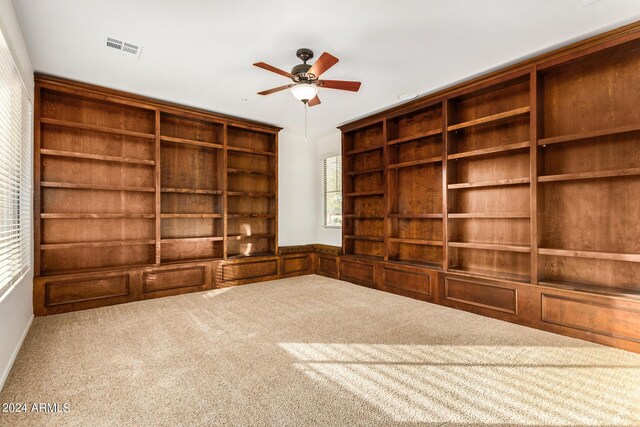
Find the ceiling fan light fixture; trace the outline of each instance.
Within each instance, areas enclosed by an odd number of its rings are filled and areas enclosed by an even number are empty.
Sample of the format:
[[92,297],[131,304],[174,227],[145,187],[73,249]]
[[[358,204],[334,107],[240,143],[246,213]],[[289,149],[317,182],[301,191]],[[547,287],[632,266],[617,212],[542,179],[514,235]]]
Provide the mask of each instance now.
[[318,92],[318,88],[316,85],[308,83],[300,83],[291,87],[290,90],[293,96],[298,100],[303,102],[307,102],[312,99],[316,96]]

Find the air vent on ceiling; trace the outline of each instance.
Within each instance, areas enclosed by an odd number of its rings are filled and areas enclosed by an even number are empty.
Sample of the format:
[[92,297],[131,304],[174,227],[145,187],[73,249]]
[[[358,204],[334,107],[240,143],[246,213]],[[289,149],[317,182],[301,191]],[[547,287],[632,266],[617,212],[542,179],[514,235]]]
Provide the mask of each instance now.
[[106,41],[107,46],[118,50],[122,50],[123,42],[112,38],[107,38],[107,43]]
[[131,53],[132,54],[137,55],[138,50],[138,46],[132,44],[126,43],[124,43],[124,45],[122,49],[125,52]]
[[120,55],[127,56],[133,55],[139,59],[142,50],[142,46],[128,42],[124,42],[115,38],[107,37],[106,40],[106,46],[117,51]]

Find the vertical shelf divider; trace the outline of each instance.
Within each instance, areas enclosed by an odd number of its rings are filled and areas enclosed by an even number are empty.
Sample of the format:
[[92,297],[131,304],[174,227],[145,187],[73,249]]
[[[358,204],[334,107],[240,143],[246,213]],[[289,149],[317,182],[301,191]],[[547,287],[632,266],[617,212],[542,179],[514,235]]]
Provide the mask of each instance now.
[[449,212],[448,202],[448,131],[447,131],[449,119],[449,104],[447,99],[444,99],[442,103],[442,211],[443,215],[442,220],[443,258],[442,267],[444,271],[448,270],[449,263],[448,244],[448,210]]
[[156,241],[155,246],[155,264],[160,264],[162,247],[161,242],[161,114],[159,109],[155,109],[155,125],[154,158],[156,163],[155,166],[155,237]]
[[538,210],[538,196],[537,192],[538,184],[537,180],[538,174],[538,129],[539,109],[538,101],[539,93],[538,77],[535,65],[532,69],[530,77],[530,143],[530,233],[531,255],[531,271],[530,276],[532,284],[538,284],[538,226],[537,222],[538,218],[537,214]]
[[[388,135],[386,117],[382,120],[383,136],[383,141],[384,145],[383,152],[383,163],[384,167],[382,180],[383,184],[384,212],[383,226],[384,246],[384,260],[388,262],[389,258],[390,246],[389,237],[391,237],[391,224],[389,220],[389,216],[392,201],[389,195],[391,194],[390,189],[389,172],[388,167],[389,163]],[[397,170],[391,173],[397,173]]]
[[222,188],[223,192],[222,196],[223,202],[223,259],[227,260],[228,256],[228,205],[227,201],[228,183],[228,127],[225,122],[223,125],[223,159],[222,163],[224,168],[222,176],[223,176],[223,183]]

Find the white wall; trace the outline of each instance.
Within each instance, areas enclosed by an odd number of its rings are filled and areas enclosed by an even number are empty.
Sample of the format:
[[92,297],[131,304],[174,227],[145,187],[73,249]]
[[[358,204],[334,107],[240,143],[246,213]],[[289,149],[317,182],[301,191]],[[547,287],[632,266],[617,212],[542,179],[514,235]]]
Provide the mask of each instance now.
[[316,146],[313,140],[305,141],[304,136],[282,131],[279,135],[278,194],[279,199],[278,208],[279,246],[285,246],[315,243],[316,237],[315,231],[317,204],[315,195],[316,177],[316,171],[314,164],[316,157]]
[[[10,290],[0,297],[0,391],[2,388],[33,319],[32,294],[32,286],[33,268],[25,277]],[[0,0],[0,30],[8,44],[16,63],[28,89],[33,95],[33,70],[24,39],[11,0]]]
[[322,161],[325,158],[341,154],[341,132],[337,130],[324,137],[318,138],[316,142],[315,163],[315,194],[314,198],[316,202],[316,214],[317,220],[312,228],[316,231],[315,242],[317,243],[338,246],[342,246],[341,237],[341,229],[322,227],[323,212]]

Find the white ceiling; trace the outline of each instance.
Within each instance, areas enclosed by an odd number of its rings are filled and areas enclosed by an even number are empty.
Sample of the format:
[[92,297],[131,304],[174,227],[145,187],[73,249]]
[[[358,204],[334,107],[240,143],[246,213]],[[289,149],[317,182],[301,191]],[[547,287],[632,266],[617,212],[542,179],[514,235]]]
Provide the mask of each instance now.
[[[320,89],[322,104],[309,110],[309,136],[324,136],[340,124],[399,103],[397,96],[405,91],[424,94],[517,60],[620,25],[640,19],[640,0],[600,0],[585,7],[582,0],[329,0],[314,2],[239,0],[14,0],[35,69],[40,72],[65,77],[232,115],[279,125],[294,133],[304,133],[304,107],[286,91],[264,97],[256,95],[258,91],[288,83],[288,79],[251,66],[254,62],[263,61],[286,70],[299,62],[295,55],[296,48],[307,47],[319,54],[326,50],[339,58],[340,62],[322,77],[329,79],[361,80],[363,84],[359,93]],[[106,36],[143,45],[140,60],[120,55],[104,46]]]

